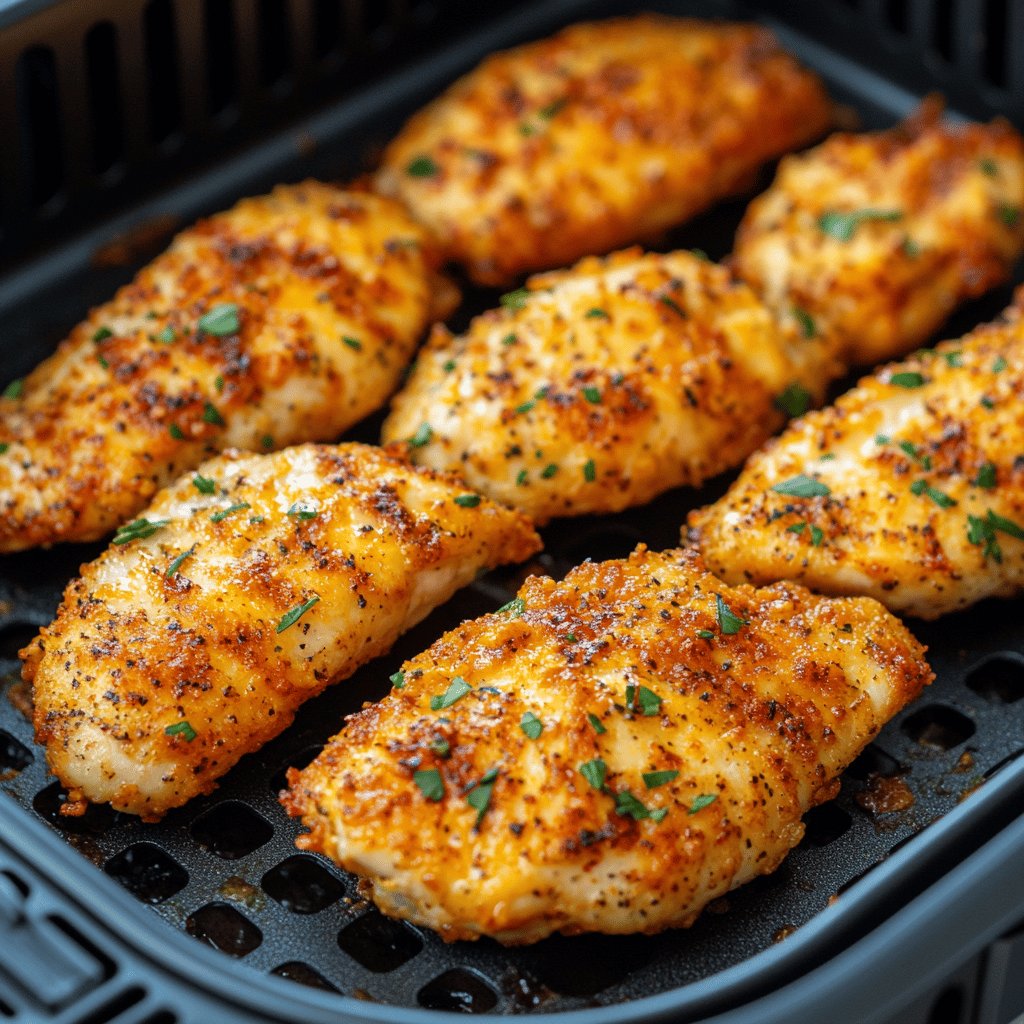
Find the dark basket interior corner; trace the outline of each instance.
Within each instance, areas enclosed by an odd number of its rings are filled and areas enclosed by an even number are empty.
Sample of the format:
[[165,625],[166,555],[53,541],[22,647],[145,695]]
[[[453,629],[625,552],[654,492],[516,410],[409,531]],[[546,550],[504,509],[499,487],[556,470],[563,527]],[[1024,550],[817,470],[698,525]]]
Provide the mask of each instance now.
[[[163,243],[173,217],[126,236],[107,228],[116,216],[197,182],[196,206],[267,187],[275,175],[346,177],[363,171],[404,116],[441,85],[430,58],[456,45],[469,63],[473,55],[586,16],[655,7],[677,13],[757,17],[782,26],[788,44],[826,75],[834,93],[870,126],[891,123],[912,98],[940,89],[956,112],[1024,121],[1024,5],[1017,3],[896,0],[703,0],[647,3],[300,0],[68,0],[0,6],[0,288],[18,274],[30,283],[0,309],[0,333],[11,378],[37,362],[75,321]],[[1023,752],[1024,644],[1017,605],[991,603],[916,631],[929,644],[938,679],[927,696],[892,722],[845,776],[840,798],[808,815],[808,837],[777,873],[719,900],[692,929],[652,937],[551,939],[530,948],[508,951],[491,942],[447,946],[431,933],[385,919],[360,899],[353,878],[293,846],[297,829],[275,801],[286,766],[307,764],[349,711],[383,693],[394,666],[460,620],[496,607],[529,570],[558,574],[585,557],[620,557],[641,540],[656,548],[673,545],[686,510],[714,494],[677,491],[640,510],[547,529],[547,553],[526,569],[496,573],[474,585],[404,638],[391,654],[304,708],[292,729],[238,766],[215,793],[151,826],[96,807],[80,820],[59,815],[64,794],[49,775],[18,702],[17,651],[51,618],[63,586],[89,551],[61,549],[0,560],[0,686],[0,790],[149,908],[153,928],[181,930],[254,971],[372,1003],[464,1012],[525,1013],[617,1005],[704,979],[772,947],[820,914],[833,899]],[[145,959],[102,949],[80,916],[56,897],[54,918],[97,970],[72,1001],[52,1008],[5,995],[4,952],[0,941],[0,1022],[34,1005],[24,1020],[164,1024],[203,1018],[146,974]],[[955,1024],[975,1019],[980,975],[966,971],[932,997],[921,1021]],[[736,201],[678,231],[672,241],[725,254],[744,204]],[[0,826],[0,876],[47,894],[46,880],[8,858]],[[59,280],[31,274],[84,238],[91,243]],[[898,813],[878,813],[879,787],[906,786],[913,805]],[[966,309],[950,328],[970,326],[997,311],[1008,290]],[[289,156],[244,163],[235,157],[289,139]],[[382,115],[344,115],[370,90]],[[303,128],[315,123],[345,127],[309,138]],[[396,73],[421,67],[420,80],[396,85]],[[224,986],[244,985],[244,973],[231,965]],[[352,435],[374,439],[373,422]],[[215,173],[233,167],[227,186]]]

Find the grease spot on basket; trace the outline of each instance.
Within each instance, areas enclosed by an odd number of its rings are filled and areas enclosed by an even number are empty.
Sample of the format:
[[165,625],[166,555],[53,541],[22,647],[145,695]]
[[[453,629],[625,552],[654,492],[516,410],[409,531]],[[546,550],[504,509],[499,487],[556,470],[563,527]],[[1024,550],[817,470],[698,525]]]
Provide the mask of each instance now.
[[494,1008],[499,998],[488,982],[477,972],[464,968],[454,968],[433,979],[420,989],[417,995],[417,1001],[423,1008],[468,1013],[485,1013]]
[[218,889],[218,894],[229,901],[243,905],[252,910],[261,910],[265,904],[265,898],[259,888],[237,875],[231,875],[222,882]]
[[915,804],[915,796],[901,777],[887,777],[873,774],[868,780],[866,788],[855,794],[854,798],[859,806],[874,816],[907,810]]

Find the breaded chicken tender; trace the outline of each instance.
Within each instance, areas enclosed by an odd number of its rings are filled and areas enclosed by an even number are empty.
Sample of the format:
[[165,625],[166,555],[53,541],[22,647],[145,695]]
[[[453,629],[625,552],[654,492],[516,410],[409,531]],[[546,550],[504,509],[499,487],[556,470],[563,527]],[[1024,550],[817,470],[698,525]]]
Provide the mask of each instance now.
[[447,941],[490,936],[510,945],[535,941],[553,932],[649,933],[691,925],[708,901],[776,867],[803,836],[802,814],[838,790],[838,776],[887,721],[933,679],[922,648],[899,621],[872,599],[823,599],[794,584],[730,588],[707,572],[692,552],[651,553],[641,547],[627,560],[583,564],[561,582],[533,577],[505,609],[464,624],[403,665],[392,695],[356,714],[306,770],[291,770],[283,804],[312,830],[298,839],[300,847],[321,852],[364,878],[363,890],[387,914],[436,929]]
[[786,408],[795,402],[799,411],[820,397],[833,370],[823,364],[823,345],[795,329],[782,329],[751,291],[722,268],[686,251],[660,255],[630,249],[605,258],[587,258],[573,269],[530,278],[527,288],[506,296],[503,308],[478,316],[462,337],[436,327],[383,427],[385,441],[409,440],[412,459],[433,468],[456,469],[474,489],[527,512],[538,524],[559,516],[614,511],[645,502],[675,485],[695,485],[737,464],[784,423]]
[[93,310],[53,355],[0,399],[0,552],[102,537],[143,508],[159,488],[216,451],[229,447],[266,451],[301,441],[331,439],[381,405],[392,391],[428,324],[451,308],[454,292],[434,272],[437,259],[424,233],[394,201],[313,182],[276,188],[269,196],[244,200],[231,210],[202,221],[184,232],[111,301]]
[[269,456],[229,452],[207,462],[160,493],[140,518],[121,528],[109,549],[69,584],[55,621],[22,651],[24,677],[33,684],[37,741],[46,744],[49,767],[69,790],[72,810],[83,810],[86,802],[103,802],[150,820],[215,787],[216,780],[244,756],[284,730],[301,703],[388,649],[398,636],[486,568],[527,558],[539,549],[539,540],[525,517],[480,499],[455,480],[415,468],[379,448],[352,444],[336,446],[302,445]]
[[763,27],[646,15],[570,26],[552,37],[491,56],[411,119],[385,152],[375,187],[404,200],[418,220],[436,233],[446,251],[478,284],[511,284],[527,272],[562,267],[584,256],[641,241],[704,210],[723,197],[748,189],[760,165],[823,134],[831,119],[830,105],[819,81],[782,50],[772,33]]
[[1024,393],[1024,293],[1018,293],[1018,307],[1009,310],[1006,321],[981,327],[959,341],[946,341],[935,350],[883,368],[863,380],[829,408],[806,415],[749,460],[736,482],[718,503],[691,514],[689,521],[710,569],[732,584],[794,579],[822,593],[871,595],[895,611],[931,619],[989,597],[1016,595],[1024,588],[1024,425],[1020,409]]
[[774,185],[752,202],[738,233],[733,260],[735,270],[781,318],[796,318],[829,340],[835,355],[849,365],[865,365],[899,357],[931,338],[958,304],[1008,280],[1014,263],[1024,250],[1024,139],[1001,118],[987,125],[942,121],[942,103],[933,97],[902,125],[874,134],[835,134],[812,151],[783,159]]

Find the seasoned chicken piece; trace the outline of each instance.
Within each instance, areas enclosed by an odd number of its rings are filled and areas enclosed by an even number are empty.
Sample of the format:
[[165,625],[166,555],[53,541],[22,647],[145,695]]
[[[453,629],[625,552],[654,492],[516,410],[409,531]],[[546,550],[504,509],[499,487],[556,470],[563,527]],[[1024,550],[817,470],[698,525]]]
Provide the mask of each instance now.
[[583,256],[643,240],[698,213],[721,198],[749,188],[759,165],[824,133],[831,119],[830,105],[819,81],[781,50],[771,31],[755,25],[716,23],[649,15],[572,26],[549,38],[492,56],[413,118],[386,150],[375,186],[384,193],[403,198],[419,221],[434,230],[448,253],[480,284],[506,284],[527,272],[561,267]]
[[391,696],[353,716],[307,770],[291,772],[283,804],[313,830],[297,841],[365,877],[364,889],[385,913],[432,927],[448,940],[492,936],[505,944],[532,942],[556,931],[650,932],[691,924],[708,901],[777,866],[803,835],[802,813],[836,794],[838,775],[884,724],[932,679],[922,648],[899,622],[871,599],[823,599],[794,584],[730,589],[707,572],[693,552],[650,553],[641,547],[627,560],[583,564],[561,582],[533,577],[506,608],[462,625],[403,666]]
[[151,820],[215,787],[216,778],[288,726],[300,704],[388,649],[397,637],[485,568],[526,558],[539,548],[539,540],[525,517],[469,494],[459,481],[420,470],[377,448],[350,444],[337,446],[304,445],[266,456],[226,452],[161,492],[142,517],[121,528],[109,549],[68,586],[55,622],[22,652],[24,677],[33,683],[37,740],[46,744],[49,767],[70,790],[73,810],[98,801]]
[[959,303],[1006,281],[1024,246],[1024,141],[1008,122],[999,119],[987,125],[942,122],[942,102],[932,98],[902,125],[877,134],[835,134],[811,152],[783,160],[773,187],[752,202],[739,231],[733,261],[736,272],[779,314],[811,324],[833,344],[835,354],[848,364],[870,364],[903,355],[932,336]]
[[617,510],[646,501],[673,486],[698,483],[739,463],[785,421],[783,410],[804,411],[812,396],[819,398],[830,375],[820,341],[780,327],[748,288],[722,268],[685,251],[656,256],[633,248],[605,258],[587,258],[571,270],[530,278],[528,288],[505,296],[504,307],[475,318],[465,335],[456,338],[436,327],[404,389],[397,395],[382,434],[387,441],[409,440],[414,461],[436,468],[455,468],[475,489],[527,511],[538,523],[557,516]]
[[825,410],[808,414],[750,459],[735,484],[717,504],[691,514],[690,522],[710,568],[731,583],[794,579],[825,593],[870,594],[895,611],[931,619],[991,596],[1010,596],[1024,589],[1024,422],[1020,413],[1024,387],[1024,327],[1018,310],[1010,309],[1008,322],[981,327],[966,337],[875,372]]
[[426,326],[451,303],[451,294],[433,270],[436,260],[423,232],[395,202],[313,182],[276,188],[269,196],[248,200],[189,229],[108,303],[93,310],[50,359],[0,397],[0,551],[99,538],[143,508],[157,489],[214,452],[231,446],[264,451],[300,441],[330,439],[381,405],[394,388]]

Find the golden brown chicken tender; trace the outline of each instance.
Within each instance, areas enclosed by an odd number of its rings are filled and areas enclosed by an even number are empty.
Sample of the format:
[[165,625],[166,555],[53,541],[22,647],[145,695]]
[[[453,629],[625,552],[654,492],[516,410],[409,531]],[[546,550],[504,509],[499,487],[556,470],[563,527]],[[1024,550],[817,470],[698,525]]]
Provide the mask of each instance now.
[[403,198],[419,221],[433,230],[452,259],[462,263],[473,280],[486,284],[509,284],[529,271],[558,268],[585,256],[648,238],[750,185],[753,173],[765,162],[820,135],[830,123],[829,103],[819,81],[781,50],[773,34],[761,26],[645,16],[574,25],[549,38],[491,56],[413,118],[386,150],[375,184],[384,193]]
[[987,597],[1019,594],[1024,586],[1024,424],[1024,323],[1018,309],[1010,310],[1008,322],[981,327],[964,338],[877,371],[825,410],[808,414],[751,457],[737,481],[718,503],[691,514],[690,523],[710,568],[732,584],[793,579],[827,594],[869,594],[898,612],[934,618]]
[[109,549],[69,584],[55,622],[22,652],[24,677],[33,684],[37,740],[46,744],[49,765],[77,801],[109,802],[117,809],[152,819],[215,787],[216,781],[245,754],[257,749],[288,726],[300,704],[387,650],[399,636],[486,568],[524,559],[538,550],[540,541],[525,517],[469,494],[460,481],[419,470],[377,447],[302,445],[269,456],[230,452],[209,461],[160,493],[141,518],[121,528]]
[[434,928],[447,940],[493,937],[510,945],[534,941],[556,931],[650,932],[691,924],[708,901],[776,867],[803,836],[802,813],[835,794],[838,776],[890,718],[932,680],[923,649],[895,617],[871,599],[820,599],[796,584],[730,588],[706,571],[692,552],[651,553],[641,548],[626,560],[583,564],[561,581],[532,577],[509,606],[453,630],[403,667],[392,695],[354,715],[308,769],[290,772],[285,807],[313,830],[298,845],[325,854],[365,878],[363,889],[385,913]]
[[809,323],[831,343],[835,355],[849,365],[865,365],[901,356],[929,339],[961,301],[977,296],[1008,279],[1012,266],[1024,250],[1024,139],[1003,119],[987,125],[943,122],[941,101],[931,98],[907,122],[887,131],[871,134],[835,134],[811,152],[783,159],[774,185],[752,202],[738,233],[733,261],[734,269],[779,316]]
[[395,386],[427,325],[452,306],[454,291],[435,274],[437,258],[425,234],[394,201],[307,181],[246,201],[187,230],[109,302],[93,310],[53,355],[14,389],[18,397],[0,399],[0,551],[99,538],[143,508],[157,489],[214,452],[230,446],[266,451],[304,440],[329,440],[379,406]]

